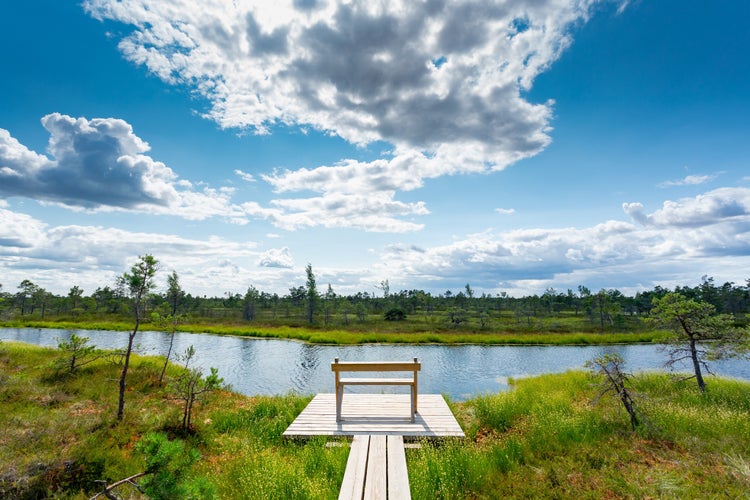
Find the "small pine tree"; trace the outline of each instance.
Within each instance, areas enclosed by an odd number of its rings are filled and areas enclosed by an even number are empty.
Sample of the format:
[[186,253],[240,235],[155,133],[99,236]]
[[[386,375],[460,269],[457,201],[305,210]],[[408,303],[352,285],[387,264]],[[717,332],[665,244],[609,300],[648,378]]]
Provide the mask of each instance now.
[[100,353],[96,348],[96,346],[87,344],[91,338],[79,336],[73,333],[68,341],[57,339],[57,348],[67,353],[67,357],[63,359],[64,365],[70,374],[74,373],[77,369],[96,360],[100,357]]

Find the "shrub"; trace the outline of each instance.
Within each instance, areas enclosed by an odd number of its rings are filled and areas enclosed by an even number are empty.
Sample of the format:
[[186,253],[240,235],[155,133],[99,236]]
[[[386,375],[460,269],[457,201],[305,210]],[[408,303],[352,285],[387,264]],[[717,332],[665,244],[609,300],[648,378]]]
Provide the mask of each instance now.
[[406,319],[406,313],[402,309],[398,308],[392,308],[385,313],[384,317],[386,321],[401,321]]

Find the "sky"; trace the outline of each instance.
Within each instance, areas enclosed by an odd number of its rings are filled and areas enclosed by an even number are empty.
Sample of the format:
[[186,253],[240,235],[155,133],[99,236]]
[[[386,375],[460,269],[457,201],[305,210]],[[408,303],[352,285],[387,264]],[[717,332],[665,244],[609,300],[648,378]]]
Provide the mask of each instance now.
[[704,275],[743,286],[750,276],[750,1],[664,0],[413,0],[371,1],[295,0],[253,1],[231,0],[27,0],[5,3],[0,22],[0,291],[14,293],[25,279],[59,295],[78,285],[87,294],[113,283],[143,255],[152,254],[160,261],[159,287],[174,270],[187,293],[212,296],[242,293],[249,287],[280,295],[305,284],[305,266],[311,265],[321,292],[381,294],[386,279],[391,290],[461,291],[469,283],[475,293],[522,295],[564,290],[615,288],[627,294],[654,287],[695,286]]

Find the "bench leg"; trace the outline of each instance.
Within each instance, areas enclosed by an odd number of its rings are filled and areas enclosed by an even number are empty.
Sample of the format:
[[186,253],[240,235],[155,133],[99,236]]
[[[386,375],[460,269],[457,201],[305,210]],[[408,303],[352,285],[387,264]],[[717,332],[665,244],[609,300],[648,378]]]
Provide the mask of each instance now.
[[339,422],[342,420],[341,415],[342,406],[343,392],[343,385],[339,385],[336,389],[336,421]]
[[418,389],[415,383],[414,388],[414,392],[413,396],[414,402],[414,412],[415,414],[418,413]]
[[411,388],[411,421],[414,422],[414,417],[417,412],[417,388],[412,385]]

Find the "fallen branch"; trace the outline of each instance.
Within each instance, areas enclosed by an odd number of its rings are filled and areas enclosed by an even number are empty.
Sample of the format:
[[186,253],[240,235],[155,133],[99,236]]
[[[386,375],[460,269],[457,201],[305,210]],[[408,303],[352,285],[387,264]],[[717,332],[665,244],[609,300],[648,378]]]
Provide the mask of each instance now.
[[130,483],[140,489],[136,483],[133,483],[133,480],[151,473],[152,472],[146,471],[145,472],[141,472],[124,479],[118,481],[108,486],[105,483],[103,490],[95,495],[89,500],[94,500],[103,495],[110,499],[114,500],[118,500],[118,498],[110,493],[111,491],[119,486],[124,485],[122,484]]

